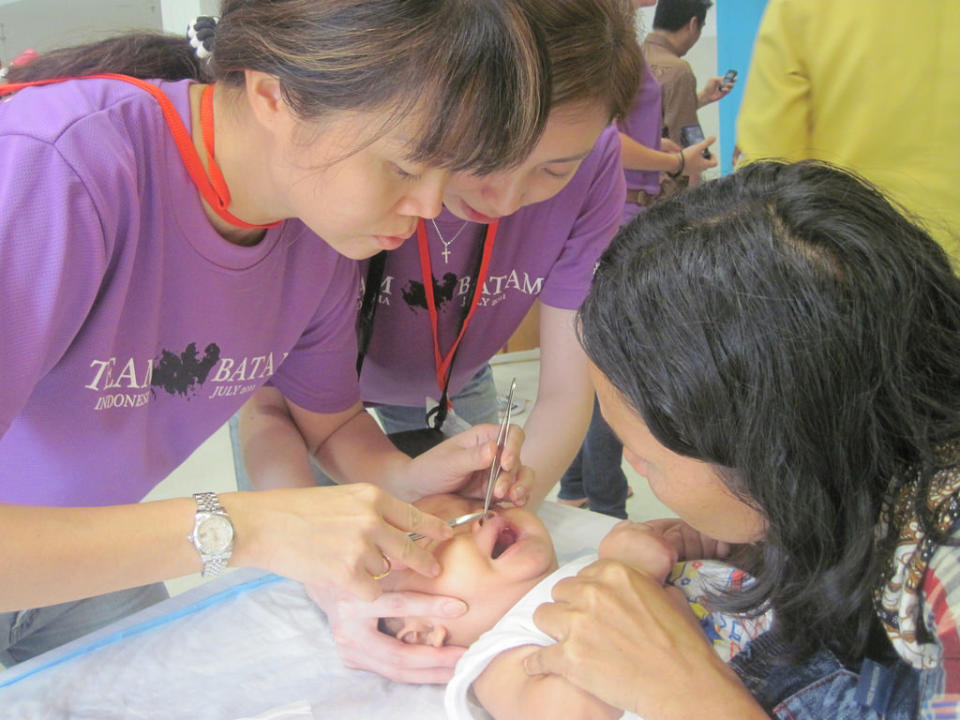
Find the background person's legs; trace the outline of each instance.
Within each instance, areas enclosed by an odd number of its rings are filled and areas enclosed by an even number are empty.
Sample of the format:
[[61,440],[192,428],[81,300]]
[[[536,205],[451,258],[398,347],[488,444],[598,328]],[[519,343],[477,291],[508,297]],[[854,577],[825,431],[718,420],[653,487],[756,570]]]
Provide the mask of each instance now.
[[500,423],[500,416],[497,400],[497,392],[492,369],[489,364],[485,364],[460,392],[452,398],[455,414],[472,426],[483,423],[496,424]]
[[558,496],[558,500],[564,503],[578,507],[583,507],[588,503],[583,485],[583,460],[585,439],[574,459],[561,478]]
[[622,469],[622,445],[603,418],[595,397],[590,425],[578,455],[561,480],[561,488],[558,496],[561,500],[574,501],[585,497],[591,510],[620,518],[627,518],[626,503],[629,492],[629,485]]
[[388,405],[373,407],[373,413],[387,434],[406,431],[423,429],[427,427],[425,417],[425,408],[408,406]]
[[112,622],[166,599],[170,596],[162,582],[65,603],[20,611],[0,613],[0,662],[6,667],[22,662],[53,648],[57,647],[107,625]]
[[[486,363],[459,393],[451,398],[454,410],[457,416],[469,425],[485,423],[495,424],[499,422],[496,387],[491,366]],[[375,407],[374,411],[387,433],[426,428],[425,407],[417,407],[386,405]]]

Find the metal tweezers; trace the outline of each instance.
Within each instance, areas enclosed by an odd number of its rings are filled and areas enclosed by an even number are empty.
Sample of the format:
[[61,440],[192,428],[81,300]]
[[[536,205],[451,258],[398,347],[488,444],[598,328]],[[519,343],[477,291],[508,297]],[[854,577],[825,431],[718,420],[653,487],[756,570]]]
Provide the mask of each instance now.
[[[465,514],[448,521],[449,527],[456,527],[473,521],[478,518],[487,518],[493,490],[501,468],[502,455],[508,433],[508,428],[511,420],[513,401],[517,382],[515,377],[511,383],[510,389],[507,396],[506,409],[498,431],[497,448],[494,460],[491,466],[485,498],[483,510]],[[407,535],[412,540],[418,540],[424,537],[423,534],[412,532]]]

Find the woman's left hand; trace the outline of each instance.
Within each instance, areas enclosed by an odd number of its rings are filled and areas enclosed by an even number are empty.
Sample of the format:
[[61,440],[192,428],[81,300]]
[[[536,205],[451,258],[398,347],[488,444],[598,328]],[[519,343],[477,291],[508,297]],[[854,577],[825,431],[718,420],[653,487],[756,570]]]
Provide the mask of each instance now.
[[601,560],[582,570],[576,577],[561,580],[553,590],[554,602],[541,605],[534,614],[535,624],[558,642],[543,648],[527,658],[524,665],[529,675],[555,674],[617,708],[628,709],[649,720],[679,720],[692,717],[730,718],[740,720],[767,720],[767,716],[733,672],[714,651],[681,592],[614,560]]
[[[404,488],[415,489],[420,496],[438,493],[457,493],[470,497],[484,498],[491,465],[496,455],[499,426],[491,424],[480,424],[449,438],[432,449],[413,459],[407,469]],[[493,499],[525,505],[533,480],[533,471],[520,463],[520,453],[524,438],[523,429],[516,425],[510,425],[501,459],[501,470],[494,489]]]
[[386,592],[372,602],[358,600],[325,585],[306,585],[307,593],[326,613],[337,651],[344,665],[349,668],[373,671],[396,682],[424,684],[448,683],[453,674],[454,668],[465,649],[457,646],[432,647],[427,645],[407,644],[378,630],[378,619],[382,617],[422,616],[455,618],[467,611],[467,605],[458,599],[412,592]]

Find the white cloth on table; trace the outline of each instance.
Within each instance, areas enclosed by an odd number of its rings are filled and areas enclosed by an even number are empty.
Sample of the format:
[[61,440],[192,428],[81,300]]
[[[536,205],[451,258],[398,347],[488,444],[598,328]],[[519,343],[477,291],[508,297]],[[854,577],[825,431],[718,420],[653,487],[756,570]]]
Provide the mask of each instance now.
[[[338,657],[325,616],[307,596],[300,584],[255,571],[239,570],[163,602],[76,641],[0,672],[0,716],[5,720],[227,720],[255,716],[298,700],[307,701],[316,720],[416,718],[420,720],[444,720],[443,686],[394,683],[373,673],[345,668]],[[616,519],[548,502],[538,511],[551,533],[561,562],[595,549]]]
[[295,702],[281,707],[272,708],[254,717],[238,718],[238,720],[313,720],[314,717],[310,703],[306,701]]

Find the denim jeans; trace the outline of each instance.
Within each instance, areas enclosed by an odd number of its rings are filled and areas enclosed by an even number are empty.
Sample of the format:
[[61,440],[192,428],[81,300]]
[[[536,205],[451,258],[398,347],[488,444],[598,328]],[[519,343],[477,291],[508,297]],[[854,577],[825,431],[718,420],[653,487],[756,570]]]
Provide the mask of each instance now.
[[[457,416],[471,425],[498,422],[497,394],[491,367],[486,363],[458,394],[451,398]],[[373,411],[387,433],[423,428],[427,426],[425,418],[426,411],[425,407],[385,405],[375,407]],[[234,464],[238,490],[244,491],[254,489],[246,470],[239,442],[237,414],[229,420],[229,431],[233,452]],[[321,486],[336,484],[314,463],[313,467],[316,483]]]
[[73,640],[109,624],[114,621],[168,598],[168,592],[162,582],[65,603],[27,610],[0,613],[0,664],[9,667]]
[[627,517],[626,504],[629,487],[621,466],[623,446],[602,417],[598,403],[595,396],[592,416],[586,436],[575,458],[561,479],[559,499],[574,500],[586,497],[591,510],[622,519]]
[[785,647],[769,631],[750,642],[730,663],[750,692],[768,713],[779,720],[817,720],[824,718],[843,720],[912,720],[918,717],[920,689],[920,673],[901,660],[888,660],[892,690],[889,702],[882,715],[877,710],[860,705],[855,696],[860,677],[856,669],[846,668],[829,650],[820,650],[801,665],[777,663],[777,659],[784,655]]
[[[491,366],[487,364],[451,399],[456,415],[471,426],[483,423],[499,423],[499,417],[497,403],[497,394]],[[373,410],[387,433],[416,429],[426,427],[424,406],[417,407],[390,405],[376,406]]]

